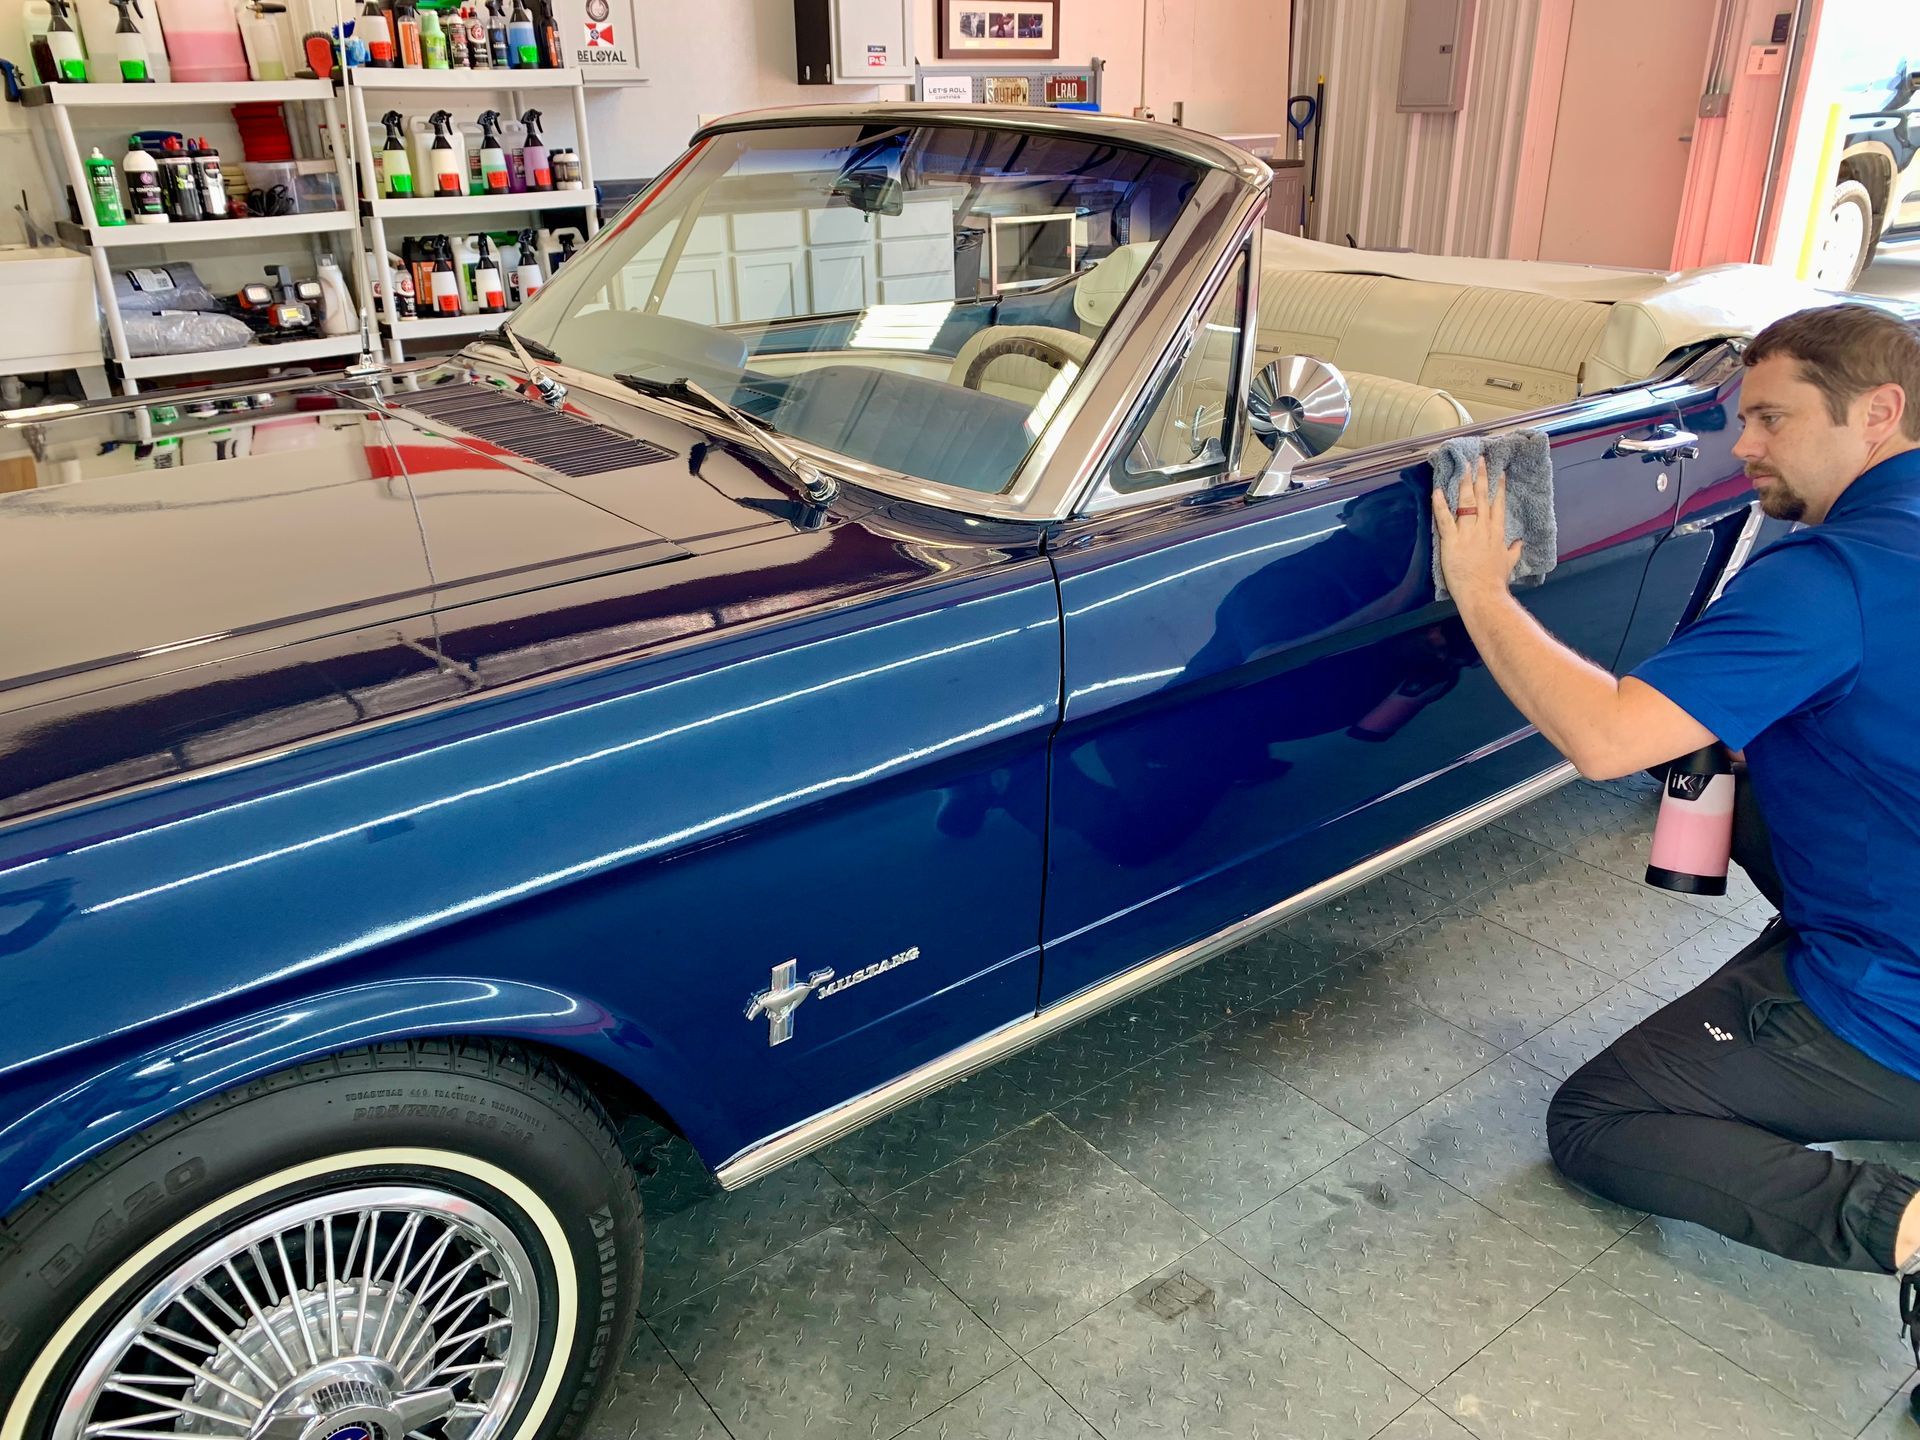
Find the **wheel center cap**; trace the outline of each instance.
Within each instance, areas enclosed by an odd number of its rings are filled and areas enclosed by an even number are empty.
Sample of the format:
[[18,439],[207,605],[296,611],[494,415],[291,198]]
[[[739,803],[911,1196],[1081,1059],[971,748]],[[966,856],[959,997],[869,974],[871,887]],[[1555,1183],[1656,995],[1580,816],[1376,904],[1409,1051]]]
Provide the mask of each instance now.
[[303,1377],[300,1382],[278,1396],[256,1423],[254,1434],[274,1440],[392,1440],[401,1440],[407,1429],[394,1403],[400,1380],[392,1367],[372,1358],[351,1358],[325,1365]]

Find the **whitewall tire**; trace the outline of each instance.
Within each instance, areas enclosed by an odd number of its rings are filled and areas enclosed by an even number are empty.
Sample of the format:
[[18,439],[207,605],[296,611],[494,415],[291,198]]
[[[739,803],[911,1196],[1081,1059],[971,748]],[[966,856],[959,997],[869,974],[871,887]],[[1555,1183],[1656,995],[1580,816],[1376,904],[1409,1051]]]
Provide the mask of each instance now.
[[125,1143],[0,1223],[0,1440],[104,1440],[178,1434],[246,1439],[340,1434],[372,1440],[563,1440],[580,1432],[620,1356],[637,1297],[642,1238],[637,1193],[605,1113],[570,1076],[518,1047],[440,1042],[385,1046],[330,1058],[209,1101]]

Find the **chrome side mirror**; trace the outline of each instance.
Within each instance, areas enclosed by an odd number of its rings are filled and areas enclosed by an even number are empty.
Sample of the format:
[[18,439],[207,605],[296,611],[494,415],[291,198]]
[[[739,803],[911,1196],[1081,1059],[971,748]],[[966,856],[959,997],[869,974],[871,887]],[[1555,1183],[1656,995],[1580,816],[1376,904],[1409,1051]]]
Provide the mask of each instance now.
[[1269,362],[1253,378],[1247,400],[1248,421],[1253,434],[1273,451],[1269,463],[1249,491],[1249,498],[1273,495],[1291,489],[1291,475],[1295,467],[1326,452],[1342,437],[1350,421],[1350,390],[1341,372],[1331,364],[1314,357],[1295,355]]

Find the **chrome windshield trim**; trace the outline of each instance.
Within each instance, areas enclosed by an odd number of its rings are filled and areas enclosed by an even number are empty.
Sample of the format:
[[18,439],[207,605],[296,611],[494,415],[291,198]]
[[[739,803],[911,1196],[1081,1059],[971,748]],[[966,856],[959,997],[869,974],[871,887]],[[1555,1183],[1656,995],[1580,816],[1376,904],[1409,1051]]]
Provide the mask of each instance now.
[[[838,478],[896,497],[980,518],[1046,523],[1067,518],[1101,469],[1148,377],[1154,375],[1209,278],[1232,259],[1250,218],[1266,204],[1267,189],[1252,189],[1240,178],[1210,168],[1094,347],[1086,367],[1031,447],[1007,490],[996,494],[941,484],[868,463],[781,431],[781,438]],[[612,400],[629,402],[722,435],[737,436],[739,432],[711,412],[631,390],[611,378],[561,362],[545,362],[569,384]],[[482,337],[462,353],[489,351],[517,369],[510,349]],[[819,119],[820,110],[801,112]]]
[[878,102],[780,107],[738,113],[714,120],[694,132],[689,145],[721,133],[811,125],[899,123],[1002,129],[1090,137],[1156,153],[1235,175],[1245,183],[1263,188],[1271,182],[1271,169],[1257,157],[1216,136],[1176,126],[1124,116],[1085,112],[1061,112],[1032,107],[945,104],[936,102]]
[[744,1149],[717,1168],[716,1175],[724,1189],[735,1190],[889,1112],[955,1082],[1220,953],[1237,946],[1298,913],[1333,898],[1454,839],[1570,781],[1575,767],[1564,762],[1320,883],[1209,936],[1145,962],[1021,1020],[1009,1024],[889,1082]]

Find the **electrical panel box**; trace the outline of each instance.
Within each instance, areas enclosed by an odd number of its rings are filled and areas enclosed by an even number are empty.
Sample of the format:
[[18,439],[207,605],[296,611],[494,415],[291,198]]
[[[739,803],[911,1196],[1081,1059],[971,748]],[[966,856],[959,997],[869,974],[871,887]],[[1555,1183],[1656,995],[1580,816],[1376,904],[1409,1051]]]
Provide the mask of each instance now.
[[914,0],[794,0],[799,83],[858,85],[908,83],[915,79]]
[[1396,110],[1403,113],[1451,112],[1460,110],[1464,104],[1476,0],[1407,0],[1398,83]]

